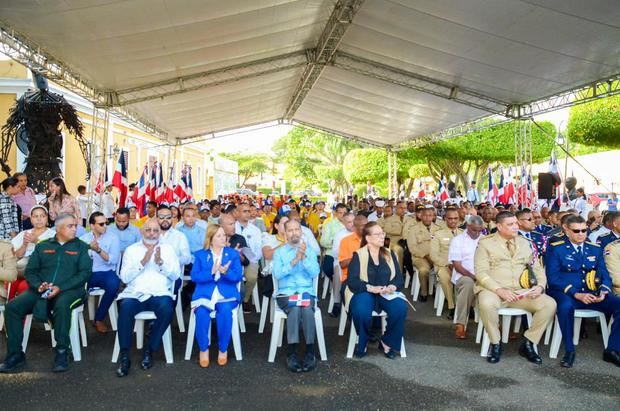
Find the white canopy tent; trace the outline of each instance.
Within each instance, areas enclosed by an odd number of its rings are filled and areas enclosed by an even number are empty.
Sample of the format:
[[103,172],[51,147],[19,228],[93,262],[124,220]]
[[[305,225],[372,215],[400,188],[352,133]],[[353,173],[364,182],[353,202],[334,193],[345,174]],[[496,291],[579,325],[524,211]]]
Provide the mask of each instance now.
[[492,116],[499,120],[526,117],[620,91],[620,7],[617,0],[345,0],[44,0],[5,0],[0,3],[0,39],[4,53],[96,103],[173,142],[270,121],[297,122],[389,149],[409,140],[458,135],[482,124],[480,120]]

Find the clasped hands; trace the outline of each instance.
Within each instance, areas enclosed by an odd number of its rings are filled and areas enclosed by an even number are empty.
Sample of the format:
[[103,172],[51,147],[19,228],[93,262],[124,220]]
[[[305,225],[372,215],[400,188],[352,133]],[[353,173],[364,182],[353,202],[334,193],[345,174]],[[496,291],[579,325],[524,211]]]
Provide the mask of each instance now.
[[393,285],[391,284],[387,286],[377,286],[367,285],[367,290],[369,293],[376,294],[391,294],[395,292],[397,288]]
[[[516,293],[508,289],[504,288],[498,288],[495,293],[505,302],[513,302],[517,301],[523,297]],[[538,285],[533,287],[531,291],[524,297],[532,299],[538,298],[542,294],[544,290],[542,286]]]
[[222,275],[225,275],[231,263],[231,261],[222,266],[220,261],[217,262],[217,263],[213,265],[212,272],[213,275],[217,274],[218,272]]
[[161,266],[163,263],[163,261],[161,257],[161,251],[159,246],[155,245],[146,245],[147,251],[144,256],[141,262],[142,266],[145,266],[150,260],[153,255],[154,255],[154,260],[157,265]]
[[60,292],[60,288],[52,283],[42,282],[38,288],[38,291],[40,294],[48,290],[52,290],[51,291],[47,296],[47,300],[52,299],[57,296]]
[[601,292],[599,296],[596,296],[592,294],[588,293],[576,293],[574,294],[574,298],[583,303],[587,305],[602,302],[605,298],[608,292]]

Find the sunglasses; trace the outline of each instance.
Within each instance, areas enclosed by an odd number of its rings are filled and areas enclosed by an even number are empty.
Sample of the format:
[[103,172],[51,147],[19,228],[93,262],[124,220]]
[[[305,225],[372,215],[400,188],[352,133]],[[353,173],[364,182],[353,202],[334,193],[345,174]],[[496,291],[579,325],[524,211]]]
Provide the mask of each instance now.
[[158,216],[158,219],[166,220],[170,220],[172,219],[172,215],[168,215],[170,216]]
[[99,222],[101,223],[95,223],[95,225],[102,227],[106,225],[108,223],[104,222]]
[[525,221],[530,221],[530,222],[534,219],[530,218],[522,218],[518,220]]
[[588,230],[586,229],[570,229],[573,233],[577,234],[582,233],[587,233]]

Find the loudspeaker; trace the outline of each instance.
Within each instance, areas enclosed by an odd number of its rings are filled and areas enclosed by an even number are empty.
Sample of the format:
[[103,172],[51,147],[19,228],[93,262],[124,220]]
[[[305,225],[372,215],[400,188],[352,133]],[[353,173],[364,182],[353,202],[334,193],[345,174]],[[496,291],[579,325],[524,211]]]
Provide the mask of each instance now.
[[557,178],[554,174],[550,173],[538,173],[538,199],[552,199],[556,198],[555,191],[555,186]]

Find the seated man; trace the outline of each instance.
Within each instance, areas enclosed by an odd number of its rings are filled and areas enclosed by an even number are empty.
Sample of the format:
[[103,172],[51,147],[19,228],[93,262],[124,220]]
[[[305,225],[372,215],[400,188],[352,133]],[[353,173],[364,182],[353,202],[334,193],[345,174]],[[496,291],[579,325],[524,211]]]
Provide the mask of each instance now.
[[24,274],[30,288],[6,305],[6,323],[8,335],[7,356],[0,368],[1,373],[17,372],[25,363],[25,355],[22,350],[23,328],[25,316],[32,313],[36,320],[47,321],[51,318],[57,343],[53,371],[62,372],[68,370],[68,353],[70,346],[69,334],[71,323],[71,310],[82,303],[86,295],[85,285],[90,278],[92,270],[92,261],[88,254],[89,246],[76,237],[78,222],[72,214],[60,214],[55,221],[56,233],[54,237],[37,244],[33,253],[30,257]]
[[455,334],[458,339],[466,339],[466,327],[470,309],[474,300],[474,287],[476,278],[474,268],[474,258],[476,250],[484,229],[482,217],[478,216],[470,216],[466,224],[466,231],[454,237],[450,243],[448,254],[448,260],[453,266],[451,281],[455,286],[456,305],[458,309],[456,313],[456,321]]
[[118,208],[115,214],[115,223],[108,226],[108,231],[115,234],[119,241],[121,255],[127,247],[141,240],[141,234],[139,229],[130,223],[130,212],[128,208]]
[[108,331],[104,321],[110,307],[114,302],[117,296],[120,285],[120,280],[117,272],[117,265],[120,258],[120,242],[117,236],[111,231],[107,231],[107,219],[103,213],[96,211],[91,214],[89,218],[90,232],[82,236],[80,239],[90,246],[93,262],[92,275],[88,284],[88,289],[99,288],[105,291],[97,308],[95,315],[94,325],[97,332],[103,334]]
[[620,239],[609,244],[604,250],[605,260],[605,264],[609,272],[612,282],[614,294],[615,294],[620,296]]
[[[549,294],[557,301],[557,315],[566,351],[560,365],[566,368],[571,368],[575,359],[575,350],[573,342],[574,314],[574,309],[586,309],[599,311],[615,317],[609,338],[607,348],[603,354],[603,360],[620,366],[620,311],[620,298],[612,293],[612,283],[603,258],[603,253],[600,246],[586,241],[587,231],[586,221],[580,216],[571,214],[565,221],[565,238],[549,243],[546,259],[546,269],[549,280]],[[594,274],[601,283],[597,284],[589,276]]]
[[128,375],[130,367],[129,352],[134,326],[134,316],[143,311],[153,311],[157,318],[153,322],[150,333],[149,342],[143,352],[142,369],[147,370],[152,367],[152,354],[160,349],[163,334],[169,326],[174,312],[173,295],[174,282],[181,276],[179,261],[173,248],[169,245],[160,242],[160,236],[161,230],[158,222],[154,217],[144,222],[141,229],[142,233],[142,241],[129,246],[124,255],[120,275],[121,280],[126,284],[126,288],[117,296],[120,301],[118,325],[118,337],[120,348],[120,365],[116,373],[118,377],[123,377]]
[[430,273],[433,268],[433,263],[430,256],[430,249],[431,239],[440,228],[437,224],[433,223],[434,214],[434,210],[430,208],[425,208],[421,213],[421,221],[410,228],[407,235],[407,246],[412,255],[412,261],[414,266],[418,269],[419,275],[419,280],[421,284],[419,302],[426,302],[429,290],[429,277]]
[[[476,288],[481,319],[491,343],[487,360],[491,363],[499,363],[501,352],[498,310],[502,307],[523,309],[533,314],[532,324],[524,334],[525,338],[519,350],[520,355],[524,356],[527,360],[536,364],[541,364],[542,360],[534,347],[540,340],[549,322],[553,320],[556,309],[555,300],[544,294],[546,283],[545,274],[539,263],[530,241],[519,235],[517,219],[511,211],[501,211],[496,218],[497,232],[480,240],[474,258],[474,269],[477,283]],[[537,279],[536,285],[529,281],[528,287],[520,284],[525,270],[531,270]]]
[[[285,225],[287,244],[277,249],[273,256],[273,276],[278,282],[278,288],[276,298],[279,307],[287,313],[287,365],[289,370],[293,372],[310,371],[316,367],[316,360],[314,352],[315,328],[314,314],[316,295],[314,280],[319,274],[320,270],[316,253],[301,240],[301,224],[295,220],[289,220]],[[300,365],[297,356],[297,348],[300,338],[300,323],[304,334],[306,345],[306,354],[302,365]],[[295,303],[296,299],[302,303]]]

